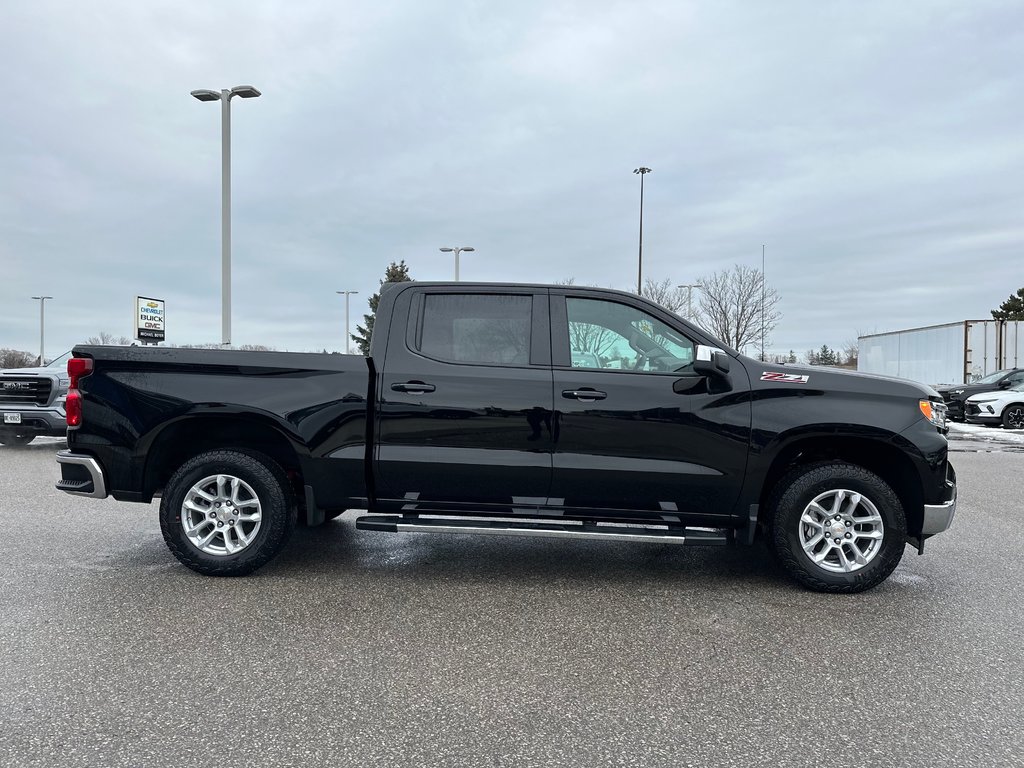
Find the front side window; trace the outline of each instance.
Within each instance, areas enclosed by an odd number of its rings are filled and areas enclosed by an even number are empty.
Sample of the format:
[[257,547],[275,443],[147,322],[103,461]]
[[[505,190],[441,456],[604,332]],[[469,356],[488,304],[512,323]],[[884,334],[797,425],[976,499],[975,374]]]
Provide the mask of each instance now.
[[694,343],[666,324],[643,311],[619,302],[593,299],[566,298],[571,365],[576,368],[619,370],[673,372],[692,364],[694,357]]
[[528,365],[530,357],[530,341],[532,296],[487,295],[483,294],[427,294],[425,297],[419,351],[430,357],[448,362],[506,365]]

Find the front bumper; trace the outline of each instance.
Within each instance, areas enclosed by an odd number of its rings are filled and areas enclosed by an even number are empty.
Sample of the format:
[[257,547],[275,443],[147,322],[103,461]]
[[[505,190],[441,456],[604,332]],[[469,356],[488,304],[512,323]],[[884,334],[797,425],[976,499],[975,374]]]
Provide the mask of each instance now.
[[945,495],[947,499],[936,504],[925,504],[924,509],[921,534],[921,539],[943,532],[951,526],[955,514],[957,503],[957,490],[955,470],[948,464]]
[[61,469],[62,477],[55,487],[59,490],[74,495],[84,496],[92,498],[104,498],[108,495],[105,477],[101,465],[93,458],[83,454],[76,454],[67,450],[58,452],[56,459]]
[[974,424],[997,424],[1001,423],[1001,415],[987,414],[968,414],[965,418],[966,422]]
[[[59,407],[53,407],[41,408],[26,404],[6,406],[0,409],[0,429],[10,430],[20,434],[26,434],[56,436],[65,436],[67,428],[65,411]],[[4,413],[16,413],[20,415],[20,423],[15,424],[5,423]]]

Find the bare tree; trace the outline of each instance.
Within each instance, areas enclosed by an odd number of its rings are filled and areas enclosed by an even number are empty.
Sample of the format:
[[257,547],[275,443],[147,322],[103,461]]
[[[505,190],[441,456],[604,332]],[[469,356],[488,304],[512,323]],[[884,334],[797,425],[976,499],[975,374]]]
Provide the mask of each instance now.
[[845,340],[843,345],[841,359],[842,364],[856,368],[858,363],[859,351],[859,340],[856,338]]
[[602,326],[584,322],[569,322],[570,346],[571,350],[594,353],[598,358],[606,357],[619,338],[614,332]]
[[0,348],[0,369],[12,369],[30,367],[34,366],[39,356],[26,352],[12,349]]
[[736,264],[732,269],[714,273],[698,280],[703,285],[699,305],[698,318],[701,324],[728,344],[741,351],[750,345],[761,343],[763,322],[764,345],[770,343],[770,336],[781,316],[777,306],[780,299],[776,290],[765,285],[763,273],[752,267]]
[[674,313],[678,313],[687,304],[687,294],[684,289],[676,287],[669,277],[659,281],[649,278],[644,283],[643,296]]
[[131,344],[131,340],[124,336],[116,336],[105,331],[101,331],[98,336],[93,336],[86,339],[85,343],[91,345],[116,345],[127,346]]

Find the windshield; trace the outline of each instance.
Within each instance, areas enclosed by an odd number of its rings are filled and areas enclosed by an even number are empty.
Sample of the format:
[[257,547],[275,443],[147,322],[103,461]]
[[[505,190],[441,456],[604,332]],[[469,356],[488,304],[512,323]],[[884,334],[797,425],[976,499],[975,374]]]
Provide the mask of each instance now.
[[67,370],[67,362],[73,354],[69,351],[48,363],[45,367],[50,368],[58,368]]
[[988,375],[974,382],[976,384],[990,384],[995,383],[1001,379],[1002,377],[1011,372],[1010,368],[1005,370],[1001,370]]

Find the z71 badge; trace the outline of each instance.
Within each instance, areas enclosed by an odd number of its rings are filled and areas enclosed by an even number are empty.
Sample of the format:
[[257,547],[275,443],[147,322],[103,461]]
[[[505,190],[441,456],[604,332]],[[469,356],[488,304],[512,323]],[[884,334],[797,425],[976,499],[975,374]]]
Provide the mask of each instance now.
[[809,380],[809,375],[804,375],[779,372],[763,372],[760,381],[770,381],[788,383],[807,383]]

